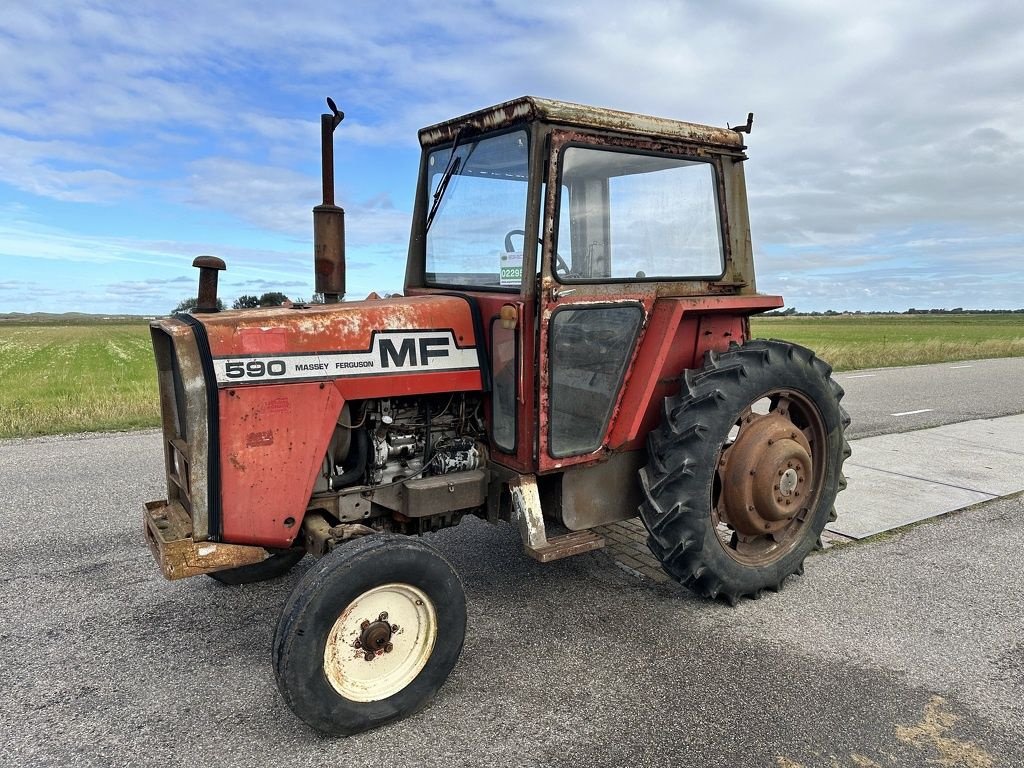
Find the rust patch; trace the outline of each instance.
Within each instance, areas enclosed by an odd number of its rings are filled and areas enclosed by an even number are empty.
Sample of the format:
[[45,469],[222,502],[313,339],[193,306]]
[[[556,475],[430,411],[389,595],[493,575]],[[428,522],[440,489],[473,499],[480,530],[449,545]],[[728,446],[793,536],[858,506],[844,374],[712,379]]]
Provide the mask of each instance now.
[[274,441],[273,432],[269,430],[265,431],[252,432],[247,435],[246,444],[249,447],[260,447],[272,445]]
[[264,406],[263,411],[271,413],[277,413],[288,412],[290,409],[290,402],[288,398],[283,396],[272,399]]
[[244,566],[263,561],[269,555],[264,548],[204,541],[198,542],[192,538],[192,520],[180,503],[161,500],[146,503],[144,515],[144,530],[148,544],[165,578],[172,580]]

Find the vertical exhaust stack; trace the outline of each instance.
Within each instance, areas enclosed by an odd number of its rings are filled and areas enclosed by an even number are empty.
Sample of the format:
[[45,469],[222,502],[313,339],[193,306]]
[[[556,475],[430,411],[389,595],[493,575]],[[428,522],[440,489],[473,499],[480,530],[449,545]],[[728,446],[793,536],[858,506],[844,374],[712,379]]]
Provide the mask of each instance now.
[[200,269],[197,304],[194,311],[199,313],[219,312],[218,305],[217,286],[218,282],[218,272],[226,269],[225,262],[220,258],[208,255],[200,255],[193,260],[193,267]]
[[321,114],[322,185],[323,189],[323,203],[313,208],[315,291],[323,295],[325,303],[337,303],[345,296],[345,247],[344,210],[335,204],[334,165],[334,148],[333,137],[334,131],[344,118],[344,113],[339,110],[331,98],[326,99],[332,114]]

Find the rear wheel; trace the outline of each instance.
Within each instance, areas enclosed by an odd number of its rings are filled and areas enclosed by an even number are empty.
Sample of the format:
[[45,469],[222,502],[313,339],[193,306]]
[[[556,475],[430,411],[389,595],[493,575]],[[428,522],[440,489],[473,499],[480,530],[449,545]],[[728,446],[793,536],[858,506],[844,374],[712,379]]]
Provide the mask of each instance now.
[[663,422],[648,438],[649,463],[640,473],[645,498],[639,512],[650,534],[648,544],[671,577],[703,596],[734,602],[740,596],[758,597],[764,588],[777,590],[789,575],[802,572],[804,558],[817,544],[825,524],[835,518],[834,498],[845,485],[841,465],[850,452],[843,433],[850,420],[839,403],[844,391],[830,378],[831,368],[807,349],[787,342],[756,340],[707,357],[703,368],[685,373],[678,396],[666,399]]
[[353,735],[412,714],[426,706],[452,671],[463,646],[466,622],[466,604],[462,583],[449,562],[422,540],[384,534],[361,537],[326,556],[303,577],[285,605],[275,635],[273,659],[279,689],[294,713],[314,728],[331,735]]

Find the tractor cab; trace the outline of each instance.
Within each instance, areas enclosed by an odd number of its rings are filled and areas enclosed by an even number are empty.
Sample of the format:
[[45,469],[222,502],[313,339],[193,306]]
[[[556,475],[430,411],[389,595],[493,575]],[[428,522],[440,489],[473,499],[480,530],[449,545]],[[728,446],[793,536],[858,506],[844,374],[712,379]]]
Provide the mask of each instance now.
[[680,370],[694,366],[708,349],[723,350],[747,337],[746,315],[781,305],[781,298],[756,295],[743,176],[744,145],[740,131],[526,97],[420,130],[423,149],[406,280],[406,293],[457,292],[470,298],[479,313],[489,356],[491,391],[489,427],[492,460],[519,472],[564,473],[560,502],[573,529],[621,517],[620,497],[592,479],[578,483],[568,468],[604,460],[607,482],[632,488],[643,439]]

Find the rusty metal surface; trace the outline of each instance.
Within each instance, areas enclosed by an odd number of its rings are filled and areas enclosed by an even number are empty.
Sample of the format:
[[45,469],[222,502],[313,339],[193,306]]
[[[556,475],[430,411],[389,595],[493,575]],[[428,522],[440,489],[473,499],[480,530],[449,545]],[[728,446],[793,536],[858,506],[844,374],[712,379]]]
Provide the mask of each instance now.
[[333,133],[344,118],[344,114],[329,97],[327,103],[332,112],[321,116],[322,190],[322,204],[313,208],[314,234],[314,265],[315,291],[322,294],[326,303],[330,304],[338,302],[345,295],[345,241],[344,210],[335,204],[334,147]]
[[524,551],[531,557],[539,562],[546,563],[589,552],[605,547],[605,538],[592,530],[583,530],[550,537],[544,547],[538,549],[528,548]]
[[787,389],[767,391],[740,414],[731,442],[724,447],[718,459],[716,488],[711,519],[717,524],[719,541],[728,556],[746,565],[763,565],[775,562],[799,542],[809,517],[818,504],[823,484],[827,435],[822,417],[815,404],[799,391]]
[[604,538],[591,531],[576,531],[553,537],[547,536],[540,496],[536,477],[532,475],[519,475],[508,481],[512,499],[512,509],[521,534],[525,552],[532,558],[541,562],[549,562],[604,547]]
[[280,548],[290,546],[300,531],[302,519],[344,400],[336,388],[313,382],[222,389],[219,393],[221,422],[220,446],[222,519],[222,534],[225,541]]
[[378,531],[368,526],[356,523],[345,523],[338,525],[334,525],[319,512],[311,512],[306,514],[302,526],[302,544],[308,553],[317,559],[324,556],[340,543],[362,536],[378,533]]
[[193,266],[200,270],[197,305],[195,312],[214,312],[218,311],[217,296],[218,272],[226,269],[225,261],[217,257],[202,254],[194,259]]
[[209,542],[198,542],[191,536],[192,522],[181,504],[160,500],[146,503],[144,514],[144,528],[147,542],[165,578],[172,580],[259,563],[268,557],[269,553],[264,548]]
[[[209,538],[208,458],[209,452],[209,425],[205,378],[193,330],[180,320],[169,318],[150,323],[156,359],[163,431],[168,500],[179,501],[188,508],[192,519],[192,536],[197,542]],[[182,455],[187,463],[189,493],[187,499],[179,489],[179,485],[173,477],[176,455]],[[173,367],[176,362],[180,377],[183,395],[184,414],[178,414],[173,385]],[[184,434],[178,434],[179,419],[184,428]]]
[[645,453],[640,450],[611,455],[605,462],[567,469],[562,476],[561,487],[562,523],[571,530],[583,530],[635,517],[637,509],[642,499],[641,489],[637,480],[637,472],[645,461]]
[[469,126],[480,131],[497,130],[533,120],[578,128],[687,141],[737,150],[743,149],[743,137],[734,130],[639,114],[529,96],[525,96],[507,102],[424,128],[419,133],[421,146],[428,147],[452,141],[460,127]]
[[512,511],[519,529],[525,549],[540,549],[547,545],[546,529],[543,517],[543,510],[538,489],[536,477],[532,475],[517,475],[508,481],[512,502]]
[[812,476],[810,448],[806,438],[785,416],[777,413],[759,417],[747,415],[735,441],[721,460],[723,484],[720,508],[728,522],[740,533],[750,535],[774,534],[786,527],[799,511],[807,512],[804,503],[812,499],[807,492]]
[[481,507],[487,500],[487,474],[482,468],[467,471],[420,478],[404,482],[402,498],[403,502],[401,512],[408,517],[418,517],[453,511]]

